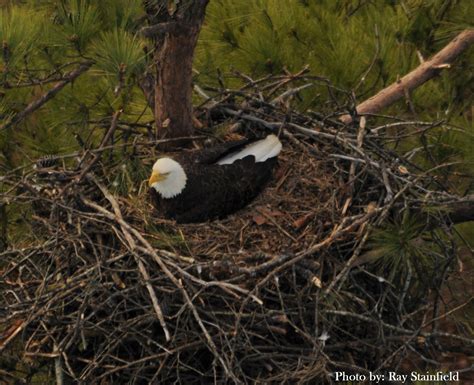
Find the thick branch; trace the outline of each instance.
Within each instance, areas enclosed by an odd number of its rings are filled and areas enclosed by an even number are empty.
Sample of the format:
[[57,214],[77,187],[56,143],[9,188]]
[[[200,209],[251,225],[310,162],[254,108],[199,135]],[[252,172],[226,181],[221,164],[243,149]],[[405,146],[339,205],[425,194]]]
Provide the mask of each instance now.
[[[414,70],[395,83],[382,90],[374,96],[363,102],[356,107],[357,112],[360,116],[369,113],[376,113],[403,97],[407,93],[434,77],[443,69],[448,68],[451,63],[465,50],[474,43],[474,30],[466,30],[457,35],[453,40],[434,56],[429,60],[424,62]],[[349,115],[345,115],[340,118],[344,123],[350,123],[353,118]]]
[[[461,197],[454,199],[450,201],[430,202],[424,205],[417,205],[413,208],[413,212],[420,222],[426,223],[424,230],[439,228],[441,224],[450,223],[455,224],[459,224],[471,221],[474,221],[474,194],[472,194],[461,198]],[[397,205],[398,209],[402,210],[402,205]]]
[[456,224],[470,221],[474,221],[474,193],[465,197],[461,200],[450,202],[440,204],[439,207],[441,210],[446,211],[448,216],[452,223]]
[[93,63],[92,61],[82,63],[76,70],[70,72],[63,77],[61,81],[57,82],[52,88],[40,97],[32,102],[22,111],[18,113],[8,122],[0,126],[0,130],[2,129],[6,129],[22,121],[29,115],[38,109],[51,99],[62,89],[69,83],[85,72],[91,67]]

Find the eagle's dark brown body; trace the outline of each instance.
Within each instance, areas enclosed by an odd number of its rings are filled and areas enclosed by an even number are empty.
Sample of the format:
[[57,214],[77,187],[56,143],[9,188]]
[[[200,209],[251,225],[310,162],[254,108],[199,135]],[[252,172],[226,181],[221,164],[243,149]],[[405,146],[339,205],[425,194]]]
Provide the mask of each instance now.
[[277,157],[273,157],[261,162],[256,162],[255,157],[251,155],[235,161],[231,164],[217,164],[217,162],[230,152],[237,151],[249,142],[245,141],[232,142],[208,149],[192,151],[173,158],[181,164],[187,176],[187,182],[183,191],[175,197],[166,199],[161,197],[159,193],[151,187],[150,191],[154,205],[164,217],[174,219],[179,223],[203,222],[211,219],[222,218],[245,206],[260,193],[272,176],[272,171],[277,161]]

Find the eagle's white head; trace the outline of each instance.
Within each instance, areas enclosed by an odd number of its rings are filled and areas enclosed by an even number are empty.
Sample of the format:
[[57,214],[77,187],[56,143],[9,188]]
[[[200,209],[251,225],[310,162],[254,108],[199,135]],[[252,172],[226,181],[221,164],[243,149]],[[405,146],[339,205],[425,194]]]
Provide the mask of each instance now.
[[176,161],[170,158],[162,158],[157,160],[153,166],[151,176],[149,180],[149,186],[155,189],[160,194],[162,198],[171,198],[175,197],[182,192],[186,185],[187,177],[183,167]]

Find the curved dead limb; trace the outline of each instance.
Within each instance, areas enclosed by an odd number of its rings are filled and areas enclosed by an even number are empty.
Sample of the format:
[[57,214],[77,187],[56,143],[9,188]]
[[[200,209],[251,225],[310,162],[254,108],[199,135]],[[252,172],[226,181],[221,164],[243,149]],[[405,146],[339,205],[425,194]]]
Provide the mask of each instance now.
[[[449,68],[452,62],[469,47],[474,43],[474,30],[470,29],[462,32],[458,35],[445,47],[429,60],[424,62],[414,70],[396,82],[381,91],[367,100],[357,105],[356,110],[358,115],[377,113],[395,102],[406,94],[437,75],[441,70]],[[352,117],[348,114],[343,116],[339,119],[346,124],[352,122]]]

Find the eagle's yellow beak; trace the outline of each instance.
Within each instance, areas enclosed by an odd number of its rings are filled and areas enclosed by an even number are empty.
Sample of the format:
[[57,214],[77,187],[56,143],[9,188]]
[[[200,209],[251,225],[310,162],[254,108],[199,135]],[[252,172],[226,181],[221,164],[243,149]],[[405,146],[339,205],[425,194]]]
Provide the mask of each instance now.
[[150,188],[151,187],[154,186],[152,185],[163,180],[166,179],[167,175],[161,174],[157,172],[153,171],[150,178],[149,179],[148,183]]

